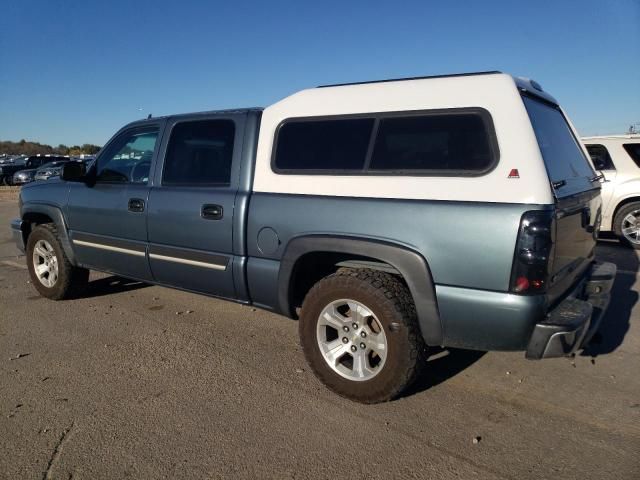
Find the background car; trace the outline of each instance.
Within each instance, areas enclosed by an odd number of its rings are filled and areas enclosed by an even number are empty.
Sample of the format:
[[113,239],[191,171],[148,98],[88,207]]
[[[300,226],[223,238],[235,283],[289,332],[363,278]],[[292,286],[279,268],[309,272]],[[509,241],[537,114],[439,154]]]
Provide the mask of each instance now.
[[34,176],[36,172],[36,169],[26,169],[18,171],[14,174],[10,183],[13,185],[22,185],[30,182],[34,180]]
[[[14,183],[14,176],[20,185],[32,181],[35,174],[35,170],[44,164],[52,161],[68,159],[68,157],[58,156],[30,156],[24,164],[9,164],[0,166],[0,179],[2,183],[10,185]],[[27,170],[33,170],[33,173],[29,172],[25,174],[17,176],[14,174]]]
[[35,171],[35,176],[34,174],[33,180],[47,180],[50,178],[59,176],[62,170],[62,166],[70,161],[69,157],[64,159],[61,159],[50,162],[43,165]]
[[5,156],[1,158],[0,159],[0,165],[7,164],[17,164],[24,163],[28,157],[23,155],[12,155],[8,156]]
[[602,185],[602,193],[603,209],[601,231],[606,232],[613,232],[625,244],[636,249],[640,249],[640,135],[636,134],[583,137],[582,140],[590,155],[595,169],[600,171],[604,177]]

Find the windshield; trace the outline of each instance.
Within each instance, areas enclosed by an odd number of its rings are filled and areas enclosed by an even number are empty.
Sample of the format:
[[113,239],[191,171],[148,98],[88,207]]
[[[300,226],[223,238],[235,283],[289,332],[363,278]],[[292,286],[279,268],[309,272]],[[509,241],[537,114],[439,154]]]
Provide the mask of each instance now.
[[591,179],[595,174],[560,109],[527,96],[523,96],[523,100],[534,130],[540,150],[544,160],[549,178],[558,194],[567,195],[592,188]]
[[55,162],[50,162],[43,165],[39,168],[39,170],[43,170],[53,168],[60,166],[66,162],[57,161],[53,161]]

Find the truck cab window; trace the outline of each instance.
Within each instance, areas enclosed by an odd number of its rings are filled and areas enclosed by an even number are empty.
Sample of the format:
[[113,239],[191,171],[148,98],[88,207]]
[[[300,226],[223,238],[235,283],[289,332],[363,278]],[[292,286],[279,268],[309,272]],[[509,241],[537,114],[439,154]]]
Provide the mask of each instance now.
[[217,120],[192,121],[179,123],[173,127],[167,150],[162,179],[162,185],[185,185],[201,186],[208,185],[222,186],[230,184],[234,140],[235,134],[235,123],[231,120]]
[[158,128],[137,130],[124,133],[111,144],[107,148],[104,154],[99,157],[97,164],[97,181],[103,183],[124,183],[147,184],[152,159],[158,135]]

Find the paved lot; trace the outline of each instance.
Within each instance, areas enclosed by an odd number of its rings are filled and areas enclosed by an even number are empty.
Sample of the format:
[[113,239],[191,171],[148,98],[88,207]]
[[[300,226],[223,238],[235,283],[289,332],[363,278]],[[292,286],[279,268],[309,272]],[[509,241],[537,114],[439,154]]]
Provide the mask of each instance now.
[[29,283],[23,260],[9,241],[8,220],[17,214],[16,202],[0,202],[0,477],[9,479],[66,478],[385,478],[640,479],[640,309],[637,302],[638,255],[611,242],[600,245],[599,256],[615,261],[622,271],[616,280],[613,304],[605,321],[601,343],[577,358],[528,362],[521,353],[480,353],[457,351],[430,360],[427,374],[407,397],[384,405],[362,406],[337,397],[325,389],[308,370],[298,344],[296,322],[268,313],[213,299],[95,274],[86,298],[57,303],[40,298]]

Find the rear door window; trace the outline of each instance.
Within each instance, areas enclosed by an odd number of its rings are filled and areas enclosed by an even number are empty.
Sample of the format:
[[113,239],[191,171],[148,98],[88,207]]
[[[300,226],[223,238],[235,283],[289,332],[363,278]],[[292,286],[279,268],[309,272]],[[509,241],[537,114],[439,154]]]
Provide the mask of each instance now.
[[553,185],[557,195],[564,196],[587,190],[592,188],[591,178],[595,175],[589,163],[563,114],[559,108],[527,96],[522,97],[532,124],[547,171],[550,180]]
[[230,184],[235,132],[235,124],[232,120],[222,119],[213,120],[189,121],[176,124],[172,131],[166,154],[162,180],[162,185],[189,186],[224,186]]
[[627,144],[624,144],[623,147],[638,167],[640,167],[640,143],[631,143]]
[[605,146],[598,144],[591,144],[586,146],[591,158],[594,165],[597,170],[615,170],[615,167],[613,163],[609,153]]

